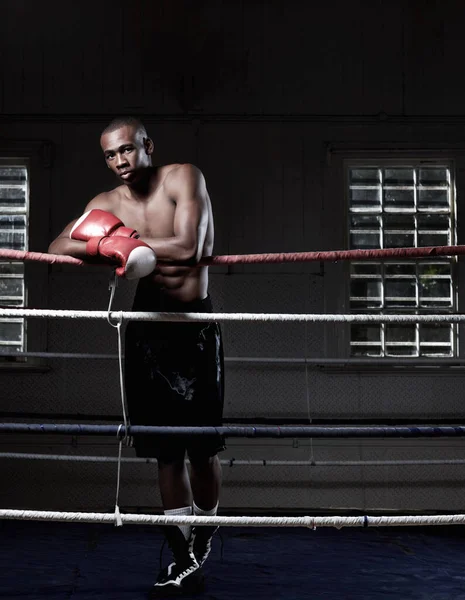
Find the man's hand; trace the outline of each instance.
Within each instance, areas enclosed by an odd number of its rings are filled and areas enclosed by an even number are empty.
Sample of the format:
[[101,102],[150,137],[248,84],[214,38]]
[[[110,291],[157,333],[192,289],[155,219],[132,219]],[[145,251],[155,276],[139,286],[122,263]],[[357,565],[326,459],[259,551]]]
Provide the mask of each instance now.
[[86,241],[93,237],[118,236],[129,238],[138,238],[139,234],[136,230],[126,227],[123,222],[111,213],[98,209],[93,209],[83,214],[75,223],[69,234],[70,238],[77,240]]
[[87,241],[86,247],[86,251],[89,256],[94,256],[104,258],[106,262],[120,265],[116,270],[116,274],[127,279],[140,279],[152,273],[156,265],[156,256],[153,250],[144,242],[137,239],[124,237],[115,235],[102,237],[98,236],[92,237]]

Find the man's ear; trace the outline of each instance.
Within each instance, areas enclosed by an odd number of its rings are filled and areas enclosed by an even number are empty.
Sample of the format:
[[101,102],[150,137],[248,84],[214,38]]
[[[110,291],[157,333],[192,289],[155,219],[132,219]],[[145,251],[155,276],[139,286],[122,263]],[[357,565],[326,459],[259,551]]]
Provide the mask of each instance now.
[[147,155],[152,155],[154,150],[154,144],[151,138],[144,138],[144,147]]

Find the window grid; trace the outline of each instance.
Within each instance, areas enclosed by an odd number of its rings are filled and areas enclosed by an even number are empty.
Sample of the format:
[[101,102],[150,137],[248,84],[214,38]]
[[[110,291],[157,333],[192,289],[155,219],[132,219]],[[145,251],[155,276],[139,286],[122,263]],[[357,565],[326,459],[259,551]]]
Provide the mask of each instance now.
[[[446,245],[453,244],[454,233],[451,190],[451,171],[449,166],[441,164],[426,165],[400,164],[373,165],[366,163],[348,166],[349,216],[349,236],[351,249]],[[430,261],[368,262],[358,261],[351,263],[350,288],[350,306],[353,313],[387,314],[391,312],[415,314],[433,310],[443,314],[454,311],[456,305],[453,277],[454,258],[437,258]],[[352,356],[385,356],[410,357],[427,356],[446,357],[456,355],[457,327],[451,324],[432,326],[417,323],[408,327],[394,324],[366,325],[352,325],[350,345]]]
[[[9,249],[28,250],[29,179],[27,165],[14,160],[0,159],[0,248]],[[26,292],[24,272],[24,265],[16,261],[1,261],[0,266],[0,304],[4,306],[25,307]],[[25,319],[0,319],[0,355],[24,351],[26,342],[26,326]]]

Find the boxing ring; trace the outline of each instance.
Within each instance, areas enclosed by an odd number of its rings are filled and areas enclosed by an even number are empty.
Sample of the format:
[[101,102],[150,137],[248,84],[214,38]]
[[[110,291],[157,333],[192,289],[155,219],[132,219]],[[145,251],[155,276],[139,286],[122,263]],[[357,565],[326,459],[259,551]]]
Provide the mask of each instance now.
[[[29,569],[9,564],[1,554],[0,595],[5,598],[131,598],[145,597],[157,568],[154,547],[162,541],[154,525],[220,525],[224,539],[221,557],[216,547],[207,565],[210,583],[203,597],[228,599],[246,597],[299,599],[342,596],[348,598],[465,598],[465,580],[462,575],[465,547],[461,525],[465,524],[465,512],[455,514],[395,515],[358,514],[346,516],[322,515],[286,516],[244,516],[186,517],[122,512],[119,507],[122,466],[134,463],[152,464],[157,460],[122,457],[122,448],[134,433],[163,436],[221,434],[228,438],[410,438],[461,438],[465,436],[465,425],[446,426],[327,426],[323,425],[275,426],[165,427],[131,426],[126,412],[123,381],[121,326],[128,321],[305,323],[465,323],[465,314],[404,314],[374,315],[347,314],[203,313],[154,313],[111,310],[114,286],[107,311],[46,310],[19,308],[0,308],[0,318],[107,320],[117,331],[122,418],[117,425],[74,423],[0,423],[0,435],[53,435],[92,436],[114,439],[117,456],[71,456],[51,454],[0,452],[0,465],[3,460],[107,462],[116,464],[114,512],[85,512],[0,509],[0,529],[5,546],[18,549]],[[465,254],[464,246],[209,257],[201,262],[207,265],[324,261],[417,258]],[[226,466],[306,466],[310,468],[331,466],[464,465],[463,459],[379,461],[325,461],[234,460],[220,461]],[[27,583],[18,589],[18,577],[31,578],[30,563],[39,560],[34,540],[49,538],[49,560],[42,576],[34,565],[32,570],[43,585],[36,591]],[[17,251],[0,251],[0,257],[11,260],[35,260],[56,264],[83,265],[82,261],[68,257]],[[63,567],[61,575],[51,571],[57,564]],[[10,573],[19,573],[13,585]],[[111,555],[111,568],[103,561]],[[29,531],[33,531],[32,543],[28,543]],[[81,565],[73,573],[72,562]],[[350,528],[345,532],[328,530]]]

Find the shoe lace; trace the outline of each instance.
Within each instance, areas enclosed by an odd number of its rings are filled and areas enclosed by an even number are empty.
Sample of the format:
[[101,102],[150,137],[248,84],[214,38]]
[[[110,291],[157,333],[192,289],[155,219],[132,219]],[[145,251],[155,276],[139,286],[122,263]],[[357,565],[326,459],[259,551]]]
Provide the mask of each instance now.
[[164,548],[166,543],[166,539],[164,539],[162,543],[159,555],[159,567],[161,571],[162,565],[162,557]]
[[224,548],[224,541],[223,536],[220,529],[219,531],[218,529],[218,533],[220,540],[221,544],[220,551],[220,558],[221,562],[223,562],[224,554],[223,550]]

